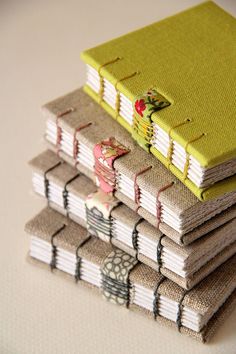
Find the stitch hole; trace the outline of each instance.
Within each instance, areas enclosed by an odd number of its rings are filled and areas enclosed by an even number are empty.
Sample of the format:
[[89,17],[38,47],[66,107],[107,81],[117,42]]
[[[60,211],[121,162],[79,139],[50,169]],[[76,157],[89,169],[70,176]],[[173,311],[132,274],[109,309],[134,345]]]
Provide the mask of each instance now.
[[192,119],[191,118],[187,118],[186,117],[185,122],[192,122]]

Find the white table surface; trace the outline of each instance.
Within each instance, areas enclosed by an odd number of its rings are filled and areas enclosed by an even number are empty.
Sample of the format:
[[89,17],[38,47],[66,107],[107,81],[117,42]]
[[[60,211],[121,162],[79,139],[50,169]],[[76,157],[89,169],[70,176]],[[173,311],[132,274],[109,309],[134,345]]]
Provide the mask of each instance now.
[[[110,304],[86,290],[50,273],[31,266],[25,260],[29,244],[29,238],[24,232],[24,223],[44,206],[44,202],[32,194],[31,186],[31,174],[26,162],[43,149],[44,120],[40,111],[40,105],[84,84],[85,76],[84,64],[80,60],[80,51],[112,38],[176,13],[198,3],[200,0],[172,0],[120,1],[104,0],[97,1],[23,0],[0,0],[0,101],[1,187],[0,220],[1,237],[0,260],[0,353],[25,354],[39,353],[48,354],[99,353],[103,354],[122,353],[190,354],[213,353],[236,354],[236,312],[234,312],[217,333],[210,345],[203,345],[177,333],[172,329],[162,327],[153,321]],[[234,15],[236,14],[236,0],[222,0],[216,2]]]

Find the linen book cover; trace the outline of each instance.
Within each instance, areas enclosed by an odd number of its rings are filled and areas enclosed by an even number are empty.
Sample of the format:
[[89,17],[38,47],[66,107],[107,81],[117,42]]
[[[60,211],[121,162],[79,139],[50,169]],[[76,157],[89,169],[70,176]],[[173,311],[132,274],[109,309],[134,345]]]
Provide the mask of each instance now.
[[236,191],[232,191],[214,199],[203,202],[199,201],[184,185],[153,156],[140,148],[125,129],[114,120],[80,88],[45,105],[42,110],[47,119],[45,137],[49,144],[50,149],[52,149],[63,159],[74,166],[93,181],[106,192],[112,193],[121,201],[140,215],[154,226],[167,235],[173,237],[177,243],[189,243],[206,233],[220,225],[224,214],[229,212],[229,208],[236,204]]
[[63,275],[79,284],[83,284],[99,293],[109,302],[141,312],[162,324],[173,327],[181,332],[204,342],[208,340],[233,307],[235,303],[235,291],[236,281],[235,264],[236,260],[235,255],[193,289],[188,292],[145,265],[141,264],[135,258],[105,242],[88,234],[85,229],[49,208],[45,208],[26,224],[25,230],[30,235],[30,259],[39,266],[45,265],[52,271]]
[[97,101],[121,124],[129,131],[140,146],[154,155],[168,168],[200,199],[207,199],[226,192],[231,184],[232,189],[236,189],[236,148],[235,113],[235,99],[236,79],[235,75],[236,55],[236,20],[213,2],[208,1],[186,11],[123,36],[83,52],[81,57],[87,65],[87,82],[84,90]]
[[[182,287],[188,289],[192,288],[216,268],[232,256],[236,251],[236,218],[230,221],[224,220],[224,224],[188,246],[184,247],[177,244],[169,237],[151,225],[136,213],[120,202],[115,197],[105,193],[96,187],[93,182],[68,164],[60,160],[58,156],[48,149],[36,157],[31,161],[33,190],[39,195],[47,199],[49,206],[86,228],[90,234],[121,249],[178,284]],[[227,217],[230,217],[230,210],[227,210]]]

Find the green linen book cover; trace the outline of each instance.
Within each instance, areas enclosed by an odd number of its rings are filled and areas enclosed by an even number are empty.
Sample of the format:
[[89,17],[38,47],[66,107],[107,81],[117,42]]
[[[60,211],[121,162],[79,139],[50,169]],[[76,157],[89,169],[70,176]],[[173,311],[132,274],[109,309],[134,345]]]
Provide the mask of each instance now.
[[212,2],[206,2],[186,11],[83,52],[81,57],[91,69],[90,78],[94,79],[94,85],[86,84],[85,89],[92,97],[101,103],[103,107],[127,129],[144,149],[151,152],[198,196],[205,188],[212,199],[211,186],[213,195],[218,187],[222,195],[228,188],[235,189],[236,153],[235,110],[235,99],[236,79],[235,75],[236,55],[236,20]]

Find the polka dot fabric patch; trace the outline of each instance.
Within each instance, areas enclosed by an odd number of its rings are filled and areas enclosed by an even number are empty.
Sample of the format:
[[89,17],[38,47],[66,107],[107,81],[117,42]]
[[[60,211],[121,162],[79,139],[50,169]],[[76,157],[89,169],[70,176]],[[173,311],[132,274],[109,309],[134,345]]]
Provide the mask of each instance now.
[[129,302],[129,290],[130,286],[129,281],[129,275],[131,270],[135,267],[138,262],[136,259],[121,250],[117,249],[110,253],[103,263],[102,272],[102,291],[105,298],[109,301],[120,305],[124,305],[128,306]]
[[117,249],[116,248],[105,260],[103,266],[102,272],[107,276],[112,279],[123,282],[127,282],[129,274],[129,273],[137,263],[137,260],[131,256],[121,250]]

